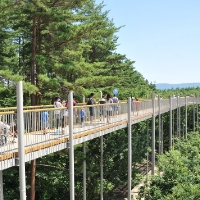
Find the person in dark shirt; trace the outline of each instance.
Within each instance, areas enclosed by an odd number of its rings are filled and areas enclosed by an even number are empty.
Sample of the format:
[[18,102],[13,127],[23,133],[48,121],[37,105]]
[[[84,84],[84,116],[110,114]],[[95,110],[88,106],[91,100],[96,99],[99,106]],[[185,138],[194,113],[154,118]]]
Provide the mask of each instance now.
[[[88,99],[87,105],[91,105],[96,104],[96,101],[94,99],[94,93],[91,93]],[[90,106],[89,108],[90,116],[90,123],[91,125],[93,121],[94,111],[94,106]]]

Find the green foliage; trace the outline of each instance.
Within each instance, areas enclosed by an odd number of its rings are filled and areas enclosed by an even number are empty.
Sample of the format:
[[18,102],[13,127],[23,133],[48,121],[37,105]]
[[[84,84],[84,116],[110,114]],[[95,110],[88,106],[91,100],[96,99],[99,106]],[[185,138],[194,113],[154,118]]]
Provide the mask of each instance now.
[[141,190],[141,196],[148,200],[152,199],[169,199],[167,200],[176,199],[200,199],[200,192],[199,188],[200,184],[199,170],[200,162],[200,138],[198,132],[192,132],[188,135],[187,139],[183,139],[179,141],[175,144],[174,149],[158,157],[158,164],[159,170],[158,174],[153,177],[147,185],[146,189]]
[[[67,1],[63,0],[55,1],[31,1],[27,0],[15,1],[8,0],[6,1],[1,1],[0,8],[0,107],[12,106],[16,106],[16,85],[18,81],[23,80],[24,94],[24,105],[30,105],[30,95],[35,94],[37,100],[37,104],[50,104],[53,97],[58,94],[62,97],[67,98],[68,91],[73,90],[77,99],[82,99],[82,94],[87,95],[93,91],[98,99],[99,91],[106,93],[111,93],[115,87],[119,90],[119,99],[125,99],[130,96],[142,98],[150,97],[151,92],[156,90],[154,84],[148,82],[134,67],[134,61],[129,60],[126,56],[117,52],[117,37],[115,34],[123,27],[115,27],[113,21],[108,18],[108,11],[103,12],[103,4],[98,5],[92,0]],[[67,199],[69,196],[69,165],[68,150],[64,150],[44,157],[37,160],[36,191],[36,199],[40,200],[51,199]],[[104,183],[105,199],[109,196],[113,188],[127,183],[127,154],[128,150],[127,143],[127,130],[123,129],[104,136]],[[86,158],[87,166],[87,183],[88,199],[99,199],[100,185],[100,170],[99,166],[100,158],[100,143],[99,138],[87,143],[87,156],[85,157],[82,152],[82,146],[77,146],[75,150],[75,161],[76,199],[82,199],[83,188],[82,187],[82,162]],[[136,166],[146,158],[147,149],[149,149],[149,142],[150,138],[146,133],[146,123],[140,123],[133,126],[133,179],[138,179]],[[5,171],[5,199],[19,199],[17,168],[12,168]],[[171,93],[187,94],[200,94],[194,89],[182,91],[164,91],[161,95],[168,97]],[[177,190],[181,191],[185,189],[191,190],[195,193],[198,187],[194,183],[192,188],[187,185],[180,185]],[[26,163],[27,179],[27,191],[29,193],[30,163]],[[172,188],[173,181],[168,184],[160,178],[159,180],[161,185],[166,184],[166,187]],[[168,126],[164,127],[165,138],[168,138]],[[162,116],[167,123],[169,115]],[[156,190],[157,197],[162,194],[160,190]],[[188,126],[191,130],[191,120],[188,120]],[[186,169],[182,170],[182,166],[179,170],[187,174]],[[179,164],[183,165],[186,160],[181,160]],[[36,41],[32,40],[36,35]],[[189,112],[193,109],[189,107]]]
[[26,1],[14,2],[9,0],[5,2],[1,3],[0,24],[1,45],[0,50],[0,77],[4,83],[4,87],[8,87],[15,84],[20,80],[24,81],[25,102],[29,103],[30,94],[35,94],[36,104],[43,104],[50,101],[58,93],[61,97],[66,98],[69,91],[73,90],[77,96],[77,99],[82,99],[82,94],[87,95],[92,92],[96,93],[96,99],[99,95],[99,91],[106,93],[112,93],[114,88],[118,88],[119,92],[119,98],[124,99],[131,95],[143,97],[151,91],[148,81],[145,81],[141,74],[136,71],[133,66],[134,62],[122,55],[116,52],[118,44],[116,34],[122,27],[115,27],[114,22],[107,17],[108,11],[102,12],[103,4],[98,5],[92,0],[69,1],[61,0],[53,2],[51,1]]
[[15,90],[8,88],[1,88],[0,86],[0,107],[8,107],[15,106],[16,104],[16,90]]
[[[37,159],[36,188],[36,199],[40,200],[61,199],[69,199],[70,192],[69,179],[69,155],[68,149],[63,150]],[[120,185],[127,185],[128,146],[128,142],[127,129],[123,129],[107,135],[103,136],[103,154],[104,186],[104,196],[107,200],[114,189]],[[87,172],[87,199],[99,200],[100,188],[100,158],[101,154],[100,149],[100,138],[97,138],[90,141],[86,142],[86,157],[83,153],[83,148],[82,144],[75,146],[75,191],[76,199],[82,199],[83,193],[83,161],[86,160]],[[145,123],[141,123],[133,126],[133,139],[132,137],[133,145],[133,184],[137,184],[142,177],[138,175],[139,172],[136,167],[137,164],[142,162],[145,157],[147,144],[143,137],[146,135],[146,130]],[[18,189],[12,185],[19,186],[18,179],[18,168],[16,167],[5,170],[4,177],[5,199],[19,199],[19,194]],[[30,187],[29,183],[30,171],[30,163],[26,163],[27,191],[28,196]]]

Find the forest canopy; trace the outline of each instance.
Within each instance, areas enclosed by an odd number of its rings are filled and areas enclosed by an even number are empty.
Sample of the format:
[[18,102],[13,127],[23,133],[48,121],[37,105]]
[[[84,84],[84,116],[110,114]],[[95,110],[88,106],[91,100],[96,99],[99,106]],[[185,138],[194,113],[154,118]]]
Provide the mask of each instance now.
[[[118,27],[114,25],[113,21],[108,18],[108,11],[102,11],[105,5],[102,3],[98,5],[92,0],[67,1],[63,0],[51,1],[38,1],[34,0],[28,1],[23,0],[19,1],[8,0],[6,1],[1,1],[0,8],[0,80],[0,98],[4,98],[5,93],[15,95],[15,91],[16,83],[20,80],[24,81],[25,103],[34,105],[47,103],[49,104],[54,96],[59,94],[62,98],[66,98],[69,91],[73,90],[79,100],[84,95],[88,96],[91,92],[95,93],[98,99],[100,90],[104,93],[112,93],[114,88],[118,88],[120,99],[124,99],[131,95],[139,97],[144,97],[151,93],[152,89],[155,89],[155,85],[149,83],[134,67],[134,62],[129,59],[124,55],[117,52],[118,40],[116,34],[124,26]],[[5,106],[12,106],[16,104],[14,96],[10,96],[13,100],[0,105]]]

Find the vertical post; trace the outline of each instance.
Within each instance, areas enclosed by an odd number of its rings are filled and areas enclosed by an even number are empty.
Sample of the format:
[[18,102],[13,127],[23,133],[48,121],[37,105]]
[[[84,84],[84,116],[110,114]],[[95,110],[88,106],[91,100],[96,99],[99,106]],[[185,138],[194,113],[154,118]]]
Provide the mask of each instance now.
[[163,154],[163,120],[161,115],[161,142],[162,140],[161,145],[161,154]]
[[193,131],[195,131],[195,109],[194,96],[193,99]]
[[169,132],[170,136],[169,134],[169,141],[170,139],[169,143],[169,146],[171,149],[172,145],[172,99],[171,94],[169,99],[170,103],[170,117],[169,128]]
[[24,124],[23,107],[23,88],[22,81],[19,81],[17,85],[17,118],[18,136],[18,141],[19,159],[19,169],[20,187],[20,200],[25,200],[26,198],[26,184],[25,169],[24,146]]
[[70,168],[70,200],[74,200],[75,199],[74,186],[74,149],[73,132],[73,93],[71,90],[68,96],[68,100],[69,110],[68,108],[69,116],[69,130],[70,146],[70,152],[69,156],[70,164],[69,162]]
[[161,102],[160,95],[158,95],[158,99],[159,113],[159,154],[161,154]]
[[[172,107],[172,147],[174,144],[174,115],[173,106]],[[171,104],[173,105],[173,103]]]
[[185,136],[187,139],[187,95],[185,98]]
[[102,91],[100,91],[100,98],[102,98]]
[[0,200],[4,200],[3,193],[3,173],[1,169],[0,171]]
[[178,113],[179,117],[178,119],[179,121],[178,126],[179,124],[179,130],[178,128],[179,132],[179,139],[181,139],[181,104],[180,106],[181,102],[180,95],[179,96],[179,106],[178,110],[179,114]]
[[82,103],[85,103],[85,95],[82,95]]
[[149,143],[149,127],[148,118],[146,121],[146,125],[147,131],[146,129],[147,133],[147,148],[146,146],[147,150],[147,174],[146,172],[148,178],[149,165],[148,167],[149,155],[148,149]]
[[196,123],[197,131],[199,131],[199,125],[198,112],[198,96],[196,96],[196,107],[197,111],[196,109],[197,114],[196,119]]
[[83,200],[86,200],[86,145],[84,141],[83,143],[83,151],[85,158],[83,162]]
[[100,177],[101,175],[100,180],[101,188],[100,186],[101,192],[100,191],[101,195],[100,200],[103,200],[103,136],[101,136],[100,139],[100,148],[101,152],[100,165]]
[[131,117],[131,97],[129,97],[128,100],[128,200],[131,200],[131,188],[132,172],[132,132]]
[[[83,200],[86,200],[86,144],[87,143],[83,142],[83,152],[85,159],[84,157],[83,166]],[[81,95],[83,96],[82,103],[85,103],[85,95]]]
[[155,102],[154,93],[152,93],[152,107],[153,111],[152,118],[152,165],[151,174],[154,175],[155,163]]
[[179,122],[178,117],[179,119],[178,113],[179,115],[179,109],[178,111],[179,103],[179,99],[177,94],[177,120],[176,118],[177,126],[177,137],[179,137],[179,124],[178,124]]

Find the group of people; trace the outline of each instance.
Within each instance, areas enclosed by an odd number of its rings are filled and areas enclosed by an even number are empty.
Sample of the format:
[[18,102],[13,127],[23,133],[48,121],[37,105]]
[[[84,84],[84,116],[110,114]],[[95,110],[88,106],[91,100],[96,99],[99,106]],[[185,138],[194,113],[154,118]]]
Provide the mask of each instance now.
[[[99,100],[99,104],[102,104],[102,106],[100,106],[100,120],[104,120],[105,117],[107,119],[107,123],[110,123],[110,117],[114,115],[118,114],[119,101],[117,96],[114,93],[114,95],[112,98],[110,94],[107,94],[106,97],[103,94],[102,96]],[[96,102],[94,98],[94,93],[91,93],[88,99],[87,105],[91,105],[96,104]],[[94,107],[92,106],[89,107],[90,115],[90,123],[91,125],[93,121],[94,111]],[[106,105],[103,105],[104,104]]]
[[138,112],[140,108],[140,103],[138,98],[132,97],[131,100],[131,109],[133,113],[134,116],[135,113],[135,111],[138,116]]
[[[63,108],[61,109],[56,109],[54,112],[55,126],[55,130],[57,134],[61,133],[61,131],[59,128],[60,124],[62,128],[62,134],[64,134],[65,127],[68,125],[69,119],[68,121],[69,116],[68,107],[68,101],[62,100],[61,102],[61,98],[60,96],[56,96],[54,100],[54,108]],[[46,134],[48,129],[49,123],[48,124],[49,115],[47,111],[45,111],[41,113],[42,121],[43,133]],[[83,108],[81,108],[80,113],[79,112],[82,126],[84,121],[85,116],[85,112]],[[76,108],[73,108],[73,111],[75,119],[79,118],[78,117],[78,113]],[[76,102],[73,96],[73,106],[76,106],[77,103]]]
[[[56,96],[54,100],[54,108],[64,108],[62,109],[56,109],[54,112],[55,123],[56,133],[61,133],[61,132],[59,128],[60,124],[61,125],[62,129],[62,134],[64,134],[64,129],[68,124],[69,120],[68,119],[69,115],[68,110],[68,101],[62,100],[61,102],[61,98],[60,96]],[[47,111],[45,111],[41,113],[42,121],[43,133],[46,134],[47,134],[47,130],[49,125],[48,120],[49,122],[49,115]],[[78,118],[77,109],[74,108],[74,115],[77,119]],[[77,103],[76,102],[73,96],[73,106],[76,106]],[[81,115],[81,112],[80,113]],[[83,114],[82,115],[83,117]]]
[[[62,134],[64,134],[64,129],[68,124],[68,116],[69,118],[68,111],[68,101],[63,100],[62,102],[60,96],[56,96],[54,102],[54,108],[60,108],[64,107],[67,109],[56,109],[54,112],[55,125],[56,133],[61,133],[59,127],[61,124],[62,130]],[[110,94],[106,94],[106,98],[103,94],[98,103],[101,104],[106,104],[101,106],[100,107],[100,120],[104,120],[105,118],[107,119],[107,123],[110,123],[110,116],[118,114],[118,106],[119,100],[118,102],[118,98],[115,94],[112,98]],[[95,113],[95,109],[93,105],[97,103],[95,99],[94,98],[94,93],[91,93],[89,96],[86,104],[89,105],[89,110],[90,124],[92,124]],[[81,123],[81,127],[83,127],[85,122],[86,114],[84,107],[81,107],[80,110],[73,108],[74,113],[73,111],[75,119],[79,118]],[[49,115],[47,111],[43,111],[41,114],[42,124],[43,133],[46,134],[49,126]],[[77,106],[75,105],[77,104],[74,98],[73,100],[73,106]]]
[[[118,98],[114,93],[113,97],[109,94],[105,95],[107,96],[102,95],[98,102],[98,104],[100,104],[99,110],[100,108],[100,121],[104,121],[106,119],[108,124],[109,122],[110,124],[110,117],[113,116],[118,115],[119,102]],[[59,127],[61,124],[62,130],[62,134],[64,134],[64,129],[68,124],[68,116],[69,118],[68,111],[68,101],[63,100],[62,102],[60,96],[56,96],[55,99],[54,104],[54,108],[60,108],[64,107],[67,109],[56,109],[54,112],[55,123],[56,133],[61,133]],[[89,108],[90,124],[94,123],[93,122],[93,119],[95,115],[95,107],[92,105],[97,104],[97,103],[94,97],[94,93],[91,93],[88,98],[87,103],[87,104]],[[81,123],[81,127],[83,127],[85,122],[86,114],[84,107],[81,107],[80,110],[73,108],[74,117],[77,119],[79,118]],[[46,134],[49,126],[49,114],[46,110],[41,113],[42,125],[43,133]],[[2,115],[0,115],[0,134],[1,134],[8,131],[9,130],[13,129],[14,135],[16,138],[17,131],[15,126],[12,127],[7,124],[2,122],[1,117],[2,119]],[[132,101],[131,108],[134,115],[134,111],[138,111],[140,106],[139,103],[139,99],[137,98],[132,97]],[[77,104],[74,98],[73,99],[73,106],[76,106]]]

